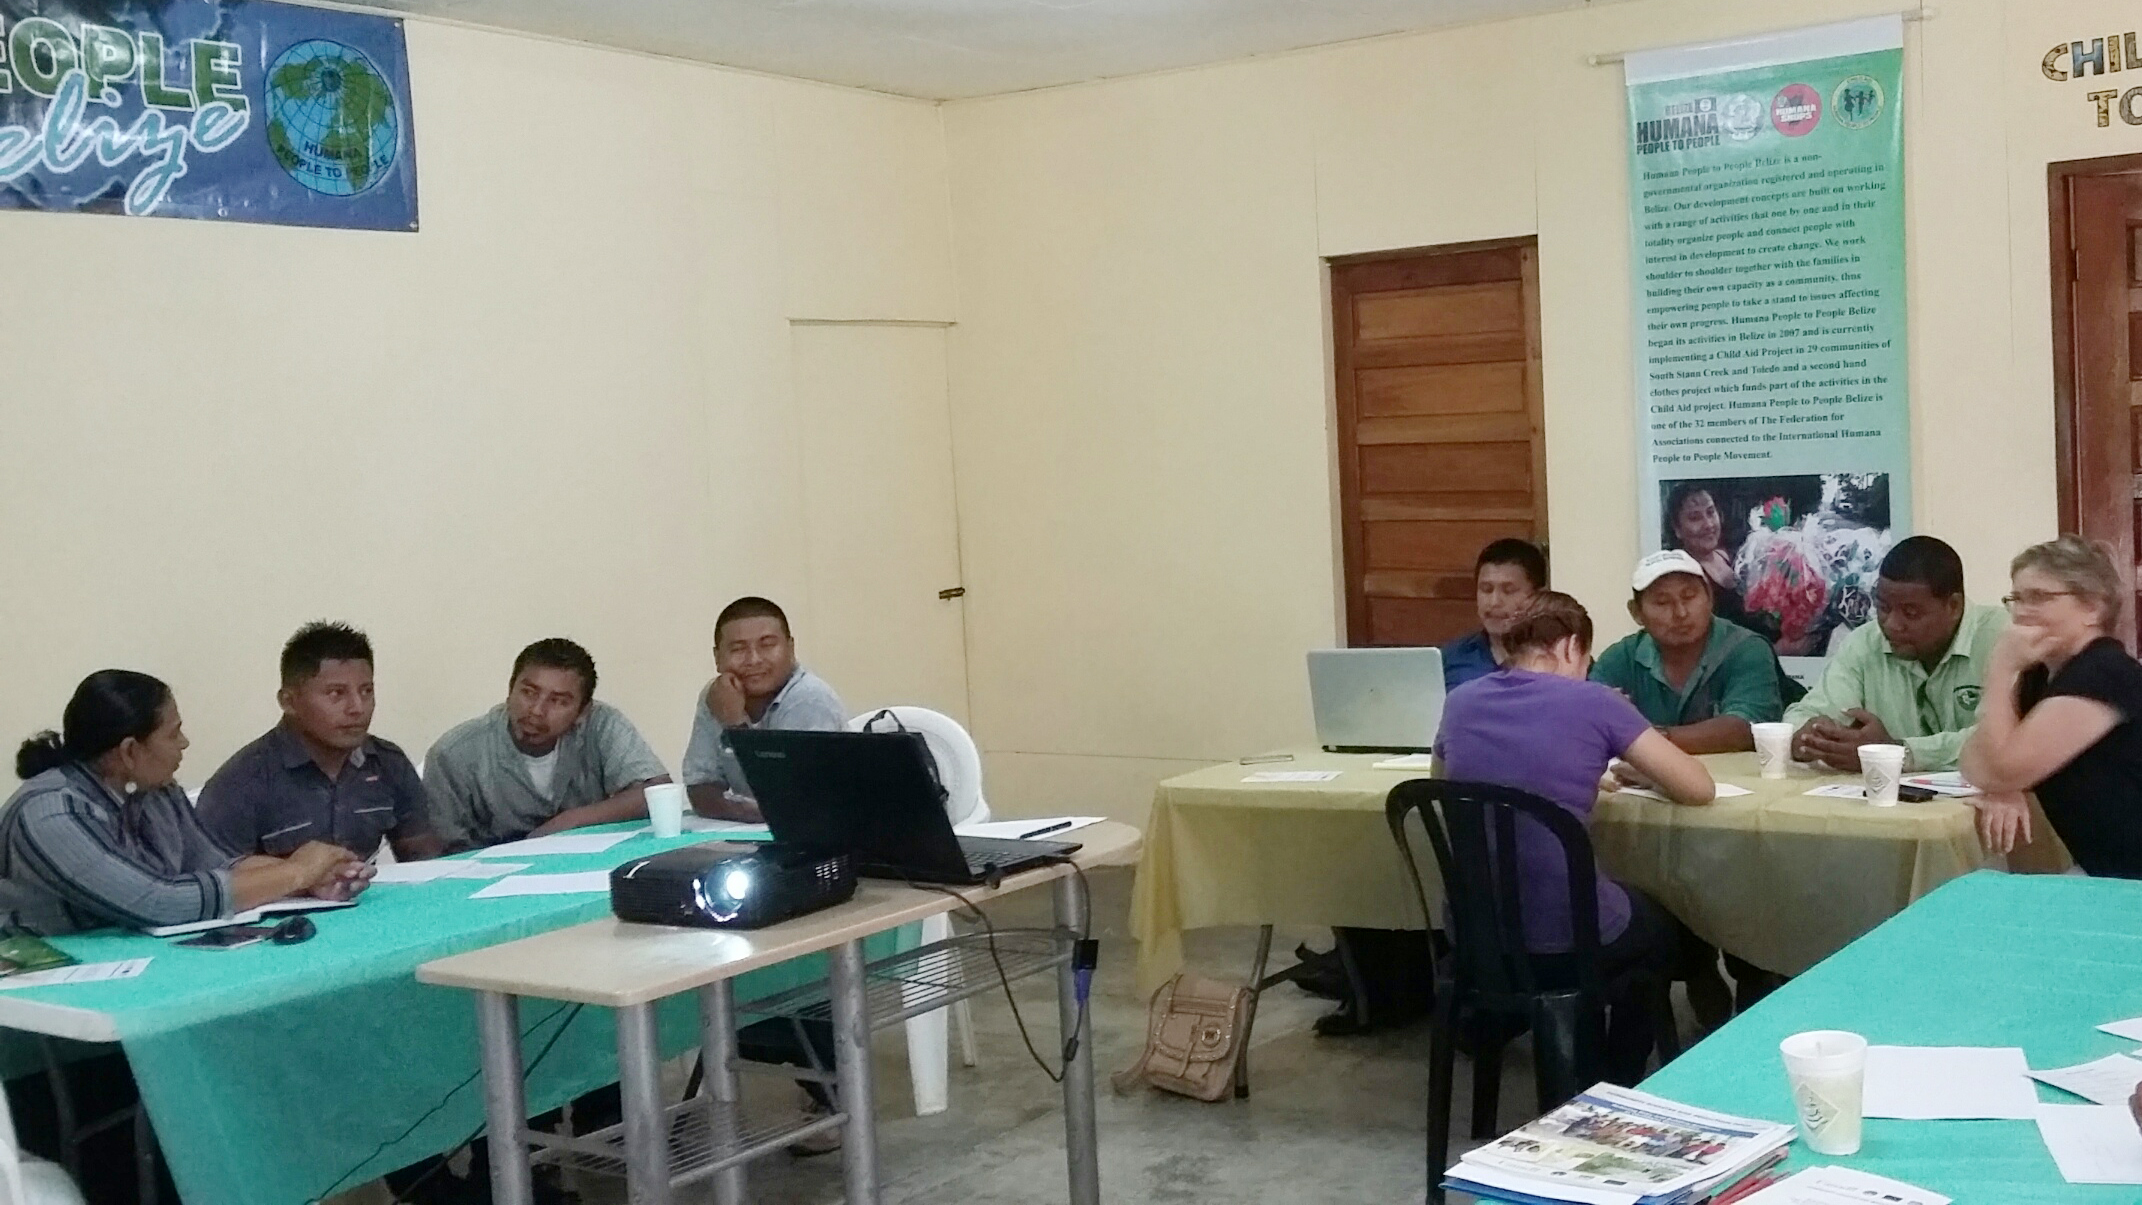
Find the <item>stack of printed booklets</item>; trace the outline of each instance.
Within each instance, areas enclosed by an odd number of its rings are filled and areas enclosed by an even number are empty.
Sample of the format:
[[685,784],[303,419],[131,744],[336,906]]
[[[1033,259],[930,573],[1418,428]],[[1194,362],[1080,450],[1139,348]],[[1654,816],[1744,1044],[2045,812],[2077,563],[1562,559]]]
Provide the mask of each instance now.
[[1794,1127],[1703,1110],[1637,1091],[1601,1083],[1546,1115],[1488,1145],[1464,1155],[1446,1174],[1446,1186],[1487,1200],[1528,1205],[1579,1203],[1586,1205],[1696,1205],[1713,1199],[1751,1175],[1777,1165],[1795,1135]]

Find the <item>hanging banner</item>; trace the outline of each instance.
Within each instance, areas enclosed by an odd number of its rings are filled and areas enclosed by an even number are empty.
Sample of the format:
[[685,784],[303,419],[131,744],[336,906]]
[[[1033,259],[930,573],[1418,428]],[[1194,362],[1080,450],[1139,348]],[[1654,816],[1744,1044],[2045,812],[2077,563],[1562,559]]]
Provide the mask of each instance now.
[[417,229],[416,183],[406,55],[400,20],[255,0],[0,0],[0,208],[197,218],[383,230]]
[[1627,55],[1634,304],[1642,527],[1646,549],[1683,547],[1706,567],[1724,615],[1765,634],[1784,656],[1815,656],[1871,615],[1875,571],[1891,542],[1909,530],[1910,466],[1901,104],[1902,25],[1894,16],[1713,45]]

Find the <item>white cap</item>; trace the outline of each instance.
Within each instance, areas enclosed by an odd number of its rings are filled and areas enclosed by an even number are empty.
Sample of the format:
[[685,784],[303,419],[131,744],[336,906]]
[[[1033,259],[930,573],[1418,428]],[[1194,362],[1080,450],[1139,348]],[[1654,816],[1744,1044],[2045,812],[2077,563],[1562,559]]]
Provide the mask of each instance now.
[[1639,594],[1664,576],[1679,573],[1687,574],[1702,578],[1705,573],[1696,560],[1686,551],[1675,549],[1651,553],[1640,560],[1632,577],[1632,589]]

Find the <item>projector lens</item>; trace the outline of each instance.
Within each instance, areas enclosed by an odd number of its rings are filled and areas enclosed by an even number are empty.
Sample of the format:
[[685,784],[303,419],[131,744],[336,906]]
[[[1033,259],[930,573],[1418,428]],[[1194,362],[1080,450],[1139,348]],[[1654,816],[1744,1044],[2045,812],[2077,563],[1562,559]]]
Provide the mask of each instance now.
[[723,890],[731,899],[742,900],[747,896],[752,886],[751,876],[746,872],[739,870],[729,872],[723,882]]

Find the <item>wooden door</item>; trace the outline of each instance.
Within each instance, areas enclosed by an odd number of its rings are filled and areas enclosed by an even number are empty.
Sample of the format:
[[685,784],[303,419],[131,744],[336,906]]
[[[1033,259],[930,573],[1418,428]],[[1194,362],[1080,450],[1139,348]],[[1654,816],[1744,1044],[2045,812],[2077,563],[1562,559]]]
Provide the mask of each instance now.
[[1348,643],[1357,647],[1439,643],[1477,628],[1471,568],[1478,551],[1493,539],[1514,536],[1545,544],[1547,535],[1536,244],[1531,239],[1334,262],[1331,269],[1339,467]]
[[795,324],[791,331],[810,586],[810,630],[798,632],[800,658],[833,685],[853,713],[904,703],[932,708],[966,723],[968,713],[963,592],[953,482],[945,330],[924,325]]
[[[2054,165],[2054,283],[2062,528],[2108,544],[2133,589],[2135,574],[2138,524],[2142,524],[2142,456],[2134,407],[2142,398],[2142,257],[2136,246],[2142,235],[2142,160],[2125,158]],[[2129,607],[2119,633],[2131,650],[2135,645],[2135,607]]]

